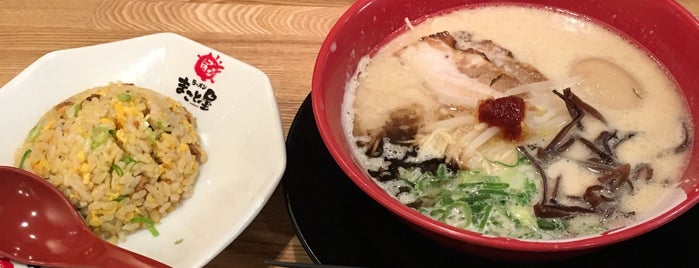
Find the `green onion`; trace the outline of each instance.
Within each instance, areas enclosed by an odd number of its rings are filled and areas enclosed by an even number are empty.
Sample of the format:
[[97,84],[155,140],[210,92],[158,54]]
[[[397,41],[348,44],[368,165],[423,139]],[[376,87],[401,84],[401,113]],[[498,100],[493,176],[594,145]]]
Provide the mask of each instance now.
[[121,93],[117,95],[117,97],[120,101],[125,102],[129,102],[132,98],[132,96],[130,94],[126,93]]
[[466,228],[470,223],[472,216],[472,212],[470,206],[467,204],[462,202],[458,202],[451,205],[448,209],[444,221],[449,224],[457,227]]
[[510,167],[510,168],[519,166],[527,161],[526,157],[518,157],[517,161],[513,164],[510,164],[499,161],[495,161],[487,160],[488,162],[506,167]]
[[148,225],[148,229],[152,236],[155,237],[159,236],[159,233],[157,229],[156,229],[154,225]]
[[129,156],[125,156],[119,161],[126,163],[124,164],[128,164],[135,161],[134,160],[134,159]]
[[122,169],[115,163],[112,167],[115,173],[119,176],[123,176],[124,173]]
[[409,169],[399,168],[399,178],[404,181],[408,183],[412,186],[415,186],[415,184],[418,180],[422,179],[423,175],[418,169]]
[[76,104],[78,105],[73,106],[73,116],[76,117],[77,117],[79,112],[82,108],[82,105],[80,104]]
[[537,226],[542,229],[547,230],[563,229],[563,226],[559,219],[537,219]]
[[459,187],[463,188],[484,189],[489,189],[493,190],[498,189],[506,189],[509,187],[509,183],[488,182],[469,182],[465,183],[462,183],[458,185]]
[[446,211],[443,209],[436,209],[429,212],[429,215],[433,218],[440,220],[440,221],[445,219],[445,217]]
[[94,149],[100,146],[105,143],[108,139],[110,135],[109,131],[111,130],[104,127],[97,127],[93,129],[93,130],[90,137],[91,141],[91,149]]
[[159,232],[157,230],[154,225],[155,224],[153,220],[149,218],[142,216],[136,216],[129,221],[132,223],[137,223],[144,224],[153,236],[155,237],[159,236]]
[[27,158],[28,158],[32,151],[33,150],[29,149],[25,151],[22,156],[20,162],[18,166],[18,168],[23,169],[23,166]]
[[153,225],[154,223],[155,222],[151,219],[147,217],[139,215],[134,217],[129,221],[132,223],[137,223],[148,224]]
[[452,196],[448,195],[443,195],[437,202],[437,204],[442,205],[450,205],[454,203],[455,201]]
[[39,136],[41,132],[42,126],[38,125],[37,125],[33,127],[28,134],[28,137],[27,137],[30,142],[34,142]]
[[479,230],[483,231],[490,217],[493,207],[492,205],[488,205],[490,206],[486,206],[484,215],[478,227]]
[[537,188],[534,182],[527,180],[524,187],[523,191],[518,193],[513,196],[516,203],[521,205],[525,205],[529,204],[532,198],[537,192]]
[[125,199],[130,197],[130,195],[121,195],[113,199],[113,201],[119,202]]
[[[537,227],[536,217],[531,210],[532,199],[538,192],[534,182],[521,173],[520,169],[532,167],[527,166],[507,167],[501,167],[497,175],[487,175],[478,170],[460,171],[450,171],[443,163],[433,172],[423,172],[416,168],[412,169],[399,170],[399,178],[411,186],[411,191],[419,201],[423,201],[421,206],[417,208],[420,213],[453,226],[486,233],[493,232],[508,232],[521,237],[526,237],[536,230],[544,229]],[[520,229],[523,233],[513,230],[504,230],[511,226]],[[529,164],[525,161],[518,161],[518,165]],[[513,177],[512,173],[520,177]]]
[[439,180],[444,180],[448,179],[448,173],[445,165],[439,165],[436,171],[435,178]]
[[537,225],[536,220],[537,220],[535,214],[531,211],[530,206],[520,206],[515,205],[508,207],[507,216],[520,226],[523,226],[527,228],[533,228]]
[[157,140],[157,138],[155,132],[150,128],[146,128],[145,131],[147,135],[152,142],[156,142]]
[[480,194],[491,195],[509,195],[509,193],[503,190],[497,189],[491,189],[485,188],[478,190],[479,195]]
[[157,121],[156,123],[156,127],[165,131],[172,131],[172,127],[168,125],[166,125],[161,121]]
[[490,199],[491,197],[490,195],[486,194],[473,194],[475,195],[470,195],[459,199],[459,201],[463,201],[469,203],[474,203],[480,201],[485,201]]
[[140,162],[133,159],[133,158],[129,156],[125,156],[120,160],[119,161],[124,163],[123,168],[124,169],[128,170],[132,170],[134,167],[136,163]]
[[181,239],[176,240],[174,244],[177,245],[182,243],[183,241],[182,237]]

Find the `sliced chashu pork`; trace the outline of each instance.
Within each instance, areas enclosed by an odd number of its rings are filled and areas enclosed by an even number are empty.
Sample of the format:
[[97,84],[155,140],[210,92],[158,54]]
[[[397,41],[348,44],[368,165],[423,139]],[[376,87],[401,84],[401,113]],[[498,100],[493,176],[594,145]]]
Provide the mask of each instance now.
[[490,40],[473,41],[470,33],[464,32],[455,32],[453,35],[445,31],[423,37],[418,41],[400,50],[396,55],[401,58],[402,63],[411,68],[419,75],[424,76],[425,85],[436,93],[441,102],[449,104],[475,107],[481,99],[502,97],[505,90],[526,84],[548,80],[533,66],[516,60],[511,51],[499,46]]

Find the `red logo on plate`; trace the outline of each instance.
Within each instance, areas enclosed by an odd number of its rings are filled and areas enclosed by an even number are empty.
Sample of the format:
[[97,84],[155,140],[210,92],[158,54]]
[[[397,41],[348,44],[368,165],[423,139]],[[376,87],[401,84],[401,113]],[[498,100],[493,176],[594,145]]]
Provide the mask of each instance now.
[[198,59],[194,67],[196,74],[200,77],[203,82],[207,80],[211,81],[211,83],[214,83],[213,77],[220,72],[225,67],[221,65],[223,61],[220,61],[220,56],[213,56],[211,52],[205,55],[198,55]]

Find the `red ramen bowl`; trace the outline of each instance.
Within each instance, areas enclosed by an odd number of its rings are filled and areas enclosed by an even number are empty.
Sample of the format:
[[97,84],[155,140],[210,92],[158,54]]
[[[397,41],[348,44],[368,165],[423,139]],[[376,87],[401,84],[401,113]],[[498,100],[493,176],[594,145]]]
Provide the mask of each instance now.
[[347,81],[353,76],[361,58],[373,52],[397,32],[406,30],[406,19],[417,25],[425,16],[464,7],[502,3],[540,6],[551,10],[568,12],[589,18],[612,27],[644,48],[672,74],[686,99],[694,122],[694,133],[699,133],[699,57],[695,50],[699,45],[699,21],[673,0],[643,1],[605,0],[519,0],[515,1],[493,0],[438,0],[430,1],[408,0],[359,0],[344,13],[328,34],[318,54],[312,81],[312,103],[318,129],[326,146],[336,162],[354,183],[369,196],[420,232],[441,243],[479,255],[500,257],[505,255],[515,259],[536,260],[559,258],[581,254],[644,234],[671,221],[690,209],[699,201],[699,154],[697,138],[691,141],[690,161],[678,187],[684,195],[670,202],[652,216],[622,228],[597,235],[563,240],[521,240],[488,236],[454,227],[432,219],[403,204],[387,193],[373,181],[353,156],[351,146],[343,128],[341,109]]

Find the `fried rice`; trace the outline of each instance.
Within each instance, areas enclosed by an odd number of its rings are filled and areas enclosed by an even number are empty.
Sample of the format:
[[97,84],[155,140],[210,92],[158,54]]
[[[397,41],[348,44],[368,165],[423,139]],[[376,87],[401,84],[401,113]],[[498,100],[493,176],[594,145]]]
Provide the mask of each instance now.
[[111,242],[123,241],[126,235],[147,227],[156,236],[158,231],[154,227],[160,220],[179,206],[183,200],[191,196],[199,169],[207,157],[196,129],[195,119],[187,110],[174,100],[152,90],[125,83],[111,83],[106,86],[88,89],[56,105],[41,117],[15,154],[15,165],[41,176],[63,192],[81,214],[90,228],[99,236]]

